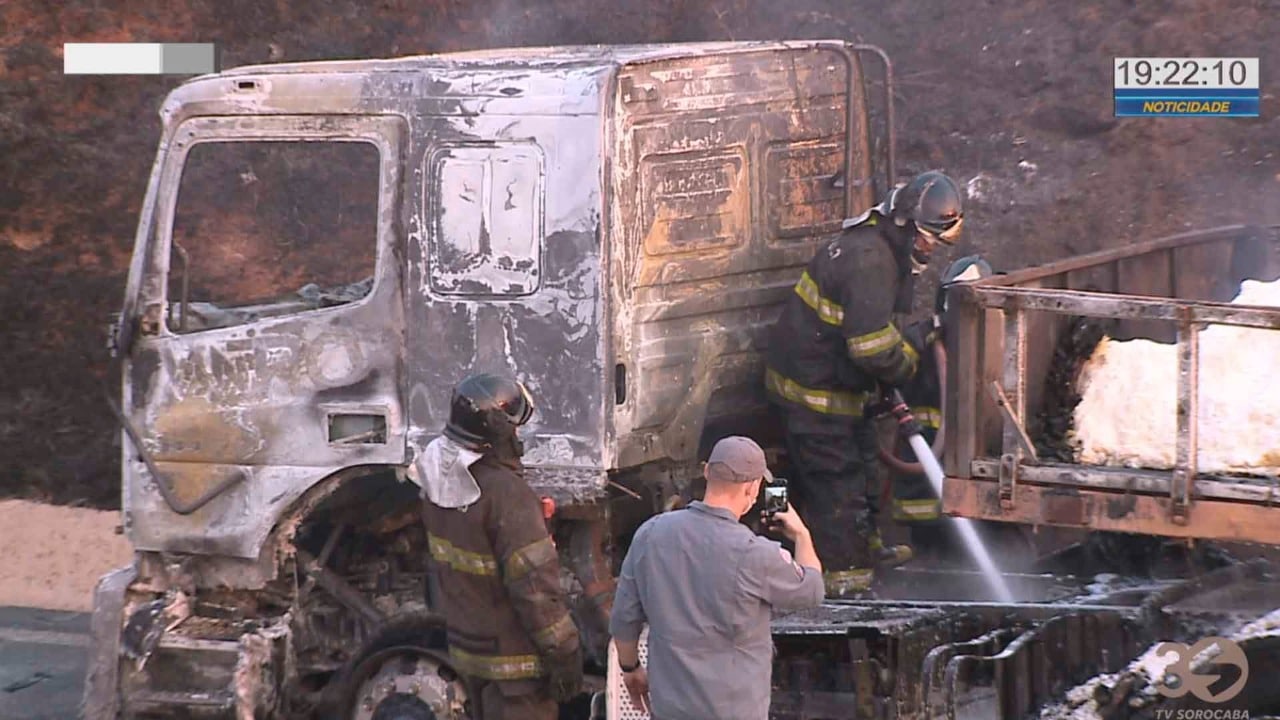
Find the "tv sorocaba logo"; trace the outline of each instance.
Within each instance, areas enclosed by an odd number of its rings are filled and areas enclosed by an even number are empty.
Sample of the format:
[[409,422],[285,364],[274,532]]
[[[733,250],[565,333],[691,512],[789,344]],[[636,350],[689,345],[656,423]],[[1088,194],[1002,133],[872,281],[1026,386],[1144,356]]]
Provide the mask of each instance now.
[[[1171,698],[1179,698],[1189,693],[1206,703],[1222,703],[1231,700],[1242,690],[1248,678],[1248,660],[1243,650],[1236,642],[1220,637],[1207,637],[1190,646],[1175,642],[1163,642],[1155,648],[1155,655],[1160,658],[1172,653],[1177,657],[1165,670],[1163,676],[1157,680],[1155,687],[1161,695]],[[1224,676],[1216,671],[1214,666],[1233,666],[1239,669],[1239,677],[1228,687],[1215,693],[1210,687]],[[1193,661],[1204,653],[1207,660],[1198,671],[1192,668]],[[1216,649],[1217,655],[1209,654]]]

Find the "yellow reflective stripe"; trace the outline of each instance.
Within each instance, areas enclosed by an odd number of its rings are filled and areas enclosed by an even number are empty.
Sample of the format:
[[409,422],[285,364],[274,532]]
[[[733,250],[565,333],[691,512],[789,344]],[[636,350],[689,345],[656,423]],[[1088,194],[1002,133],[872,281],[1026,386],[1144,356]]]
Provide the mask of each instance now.
[[941,413],[938,408],[928,407],[915,407],[913,410],[914,417],[922,426],[934,429],[939,429],[941,425]]
[[766,388],[780,397],[803,406],[816,412],[835,415],[861,416],[867,397],[866,393],[858,393],[809,389],[769,368],[766,372]]
[[818,286],[806,270],[795,287],[795,292],[818,316],[825,323],[839,327],[843,323],[844,309],[838,304],[821,296]]
[[895,520],[902,521],[913,521],[934,520],[941,517],[941,510],[940,501],[933,499],[899,500],[895,498],[893,515]]
[[909,343],[903,341],[902,345],[904,352],[910,363],[913,368],[918,367],[919,361],[919,355],[915,348]]
[[893,375],[901,377],[909,377],[914,375],[916,367],[912,362],[912,358],[907,353],[902,353],[893,371]]
[[559,620],[533,633],[533,640],[536,646],[541,650],[548,653],[562,646],[574,637],[577,632],[577,628],[569,614],[565,613]]
[[851,356],[857,358],[877,355],[891,350],[903,342],[901,335],[896,327],[891,323],[885,327],[870,333],[850,338],[847,341],[848,349]]
[[448,541],[428,532],[429,547],[432,558],[438,562],[448,565],[456,571],[475,575],[488,576],[497,576],[497,562],[493,556],[460,549]]
[[450,647],[449,654],[456,670],[461,673],[489,680],[510,680],[540,677],[544,674],[540,659],[535,655],[484,655],[471,653],[455,647]]
[[512,552],[503,562],[504,577],[509,581],[516,580],[557,559],[556,549],[549,538],[542,538]]

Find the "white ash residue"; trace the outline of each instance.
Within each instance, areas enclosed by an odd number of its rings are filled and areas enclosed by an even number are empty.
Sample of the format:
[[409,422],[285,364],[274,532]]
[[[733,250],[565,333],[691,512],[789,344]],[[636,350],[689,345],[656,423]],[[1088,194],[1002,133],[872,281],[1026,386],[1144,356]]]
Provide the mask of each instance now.
[[1269,613],[1243,625],[1230,637],[1234,640],[1239,640],[1280,634],[1280,607]]
[[[1121,672],[1098,675],[1069,690],[1061,702],[1045,705],[1040,714],[1041,720],[1102,720],[1097,698],[1101,688],[1105,697],[1127,680],[1131,680],[1131,689],[1119,688],[1123,693],[1140,698],[1142,705],[1157,700],[1156,682],[1177,657],[1172,653],[1159,654],[1155,651],[1164,640],[1153,644]],[[1233,641],[1240,642],[1249,639],[1280,634],[1280,608],[1244,624],[1225,636]],[[1199,670],[1218,654],[1215,646],[1196,655],[1191,664],[1192,670]]]

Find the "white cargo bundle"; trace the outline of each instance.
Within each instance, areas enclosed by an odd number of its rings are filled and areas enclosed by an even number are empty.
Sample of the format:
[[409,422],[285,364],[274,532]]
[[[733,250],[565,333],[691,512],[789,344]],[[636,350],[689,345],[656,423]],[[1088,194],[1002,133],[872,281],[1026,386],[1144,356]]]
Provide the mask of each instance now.
[[[1079,382],[1082,399],[1075,411],[1074,424],[1080,463],[1140,468],[1167,469],[1175,467],[1177,365],[1176,346],[1145,340],[1118,341],[1105,337],[1083,368]],[[1280,393],[1274,391],[1280,364],[1280,331],[1211,324],[1200,333],[1198,435],[1198,472],[1280,475]],[[1245,281],[1232,304],[1280,307],[1280,280],[1269,283]]]

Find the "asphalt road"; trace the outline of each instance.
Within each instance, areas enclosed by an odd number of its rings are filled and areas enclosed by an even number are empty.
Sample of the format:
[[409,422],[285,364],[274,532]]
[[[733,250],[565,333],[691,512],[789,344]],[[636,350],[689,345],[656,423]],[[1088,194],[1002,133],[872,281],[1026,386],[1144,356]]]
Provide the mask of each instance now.
[[0,718],[7,720],[70,720],[78,717],[78,708],[87,665],[89,614],[13,607],[0,607]]

